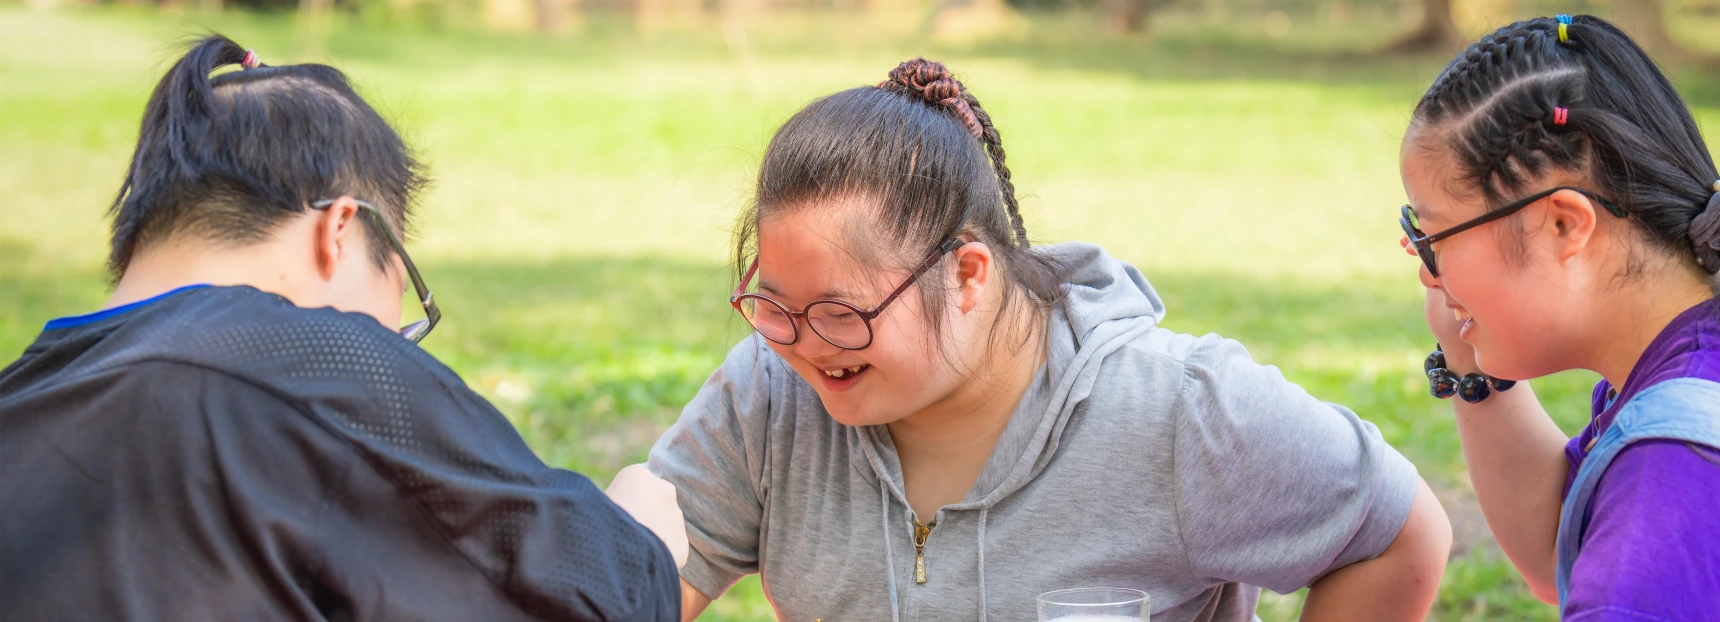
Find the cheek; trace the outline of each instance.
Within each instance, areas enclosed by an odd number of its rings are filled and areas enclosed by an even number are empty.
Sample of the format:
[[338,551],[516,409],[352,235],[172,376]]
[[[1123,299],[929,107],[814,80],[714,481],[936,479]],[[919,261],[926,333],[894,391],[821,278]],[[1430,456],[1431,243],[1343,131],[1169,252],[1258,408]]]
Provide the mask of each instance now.
[[1469,261],[1472,257],[1454,258],[1452,269],[1445,272],[1442,285],[1476,320],[1478,329],[1471,338],[1479,354],[1478,358],[1488,373],[1515,378],[1532,378],[1548,373],[1548,366],[1543,359],[1558,349],[1548,345],[1561,342],[1570,304],[1578,304],[1552,275],[1535,265],[1532,258],[1522,263],[1496,249],[1474,249],[1487,256],[1485,261]]

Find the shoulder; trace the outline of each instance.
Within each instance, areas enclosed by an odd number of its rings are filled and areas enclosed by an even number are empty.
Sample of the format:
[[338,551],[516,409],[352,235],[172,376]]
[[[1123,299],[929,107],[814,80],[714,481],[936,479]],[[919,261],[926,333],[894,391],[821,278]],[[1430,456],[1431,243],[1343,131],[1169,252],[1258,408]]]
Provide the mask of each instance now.
[[1241,342],[1214,334],[1195,336],[1155,327],[1129,343],[1105,361],[1104,376],[1131,375],[1175,380],[1177,395],[1185,403],[1206,398],[1240,398],[1258,394],[1274,395],[1287,390],[1301,391],[1300,387],[1288,382],[1276,367],[1259,363]]
[[[1598,520],[1603,513],[1614,518],[1653,517],[1671,518],[1665,513],[1709,512],[1712,495],[1720,492],[1720,448],[1672,439],[1653,439],[1633,443],[1625,447],[1607,467],[1598,485],[1594,512]],[[1720,539],[1716,539],[1716,548],[1720,550]],[[1720,527],[1720,517],[1716,517],[1716,525]]]
[[104,403],[139,417],[151,417],[155,414],[179,414],[202,411],[221,403],[242,400],[252,408],[290,407],[289,401],[266,387],[218,368],[196,362],[163,357],[146,357],[119,362],[67,378],[65,382],[41,386],[23,397],[53,403],[50,407],[102,409]]
[[291,450],[293,444],[280,442],[282,438],[298,434],[321,435],[296,405],[264,387],[219,370],[186,362],[162,359],[140,359],[74,374],[6,396],[0,403],[0,445],[37,444],[43,438],[61,436],[74,431],[57,449],[64,457],[101,462],[123,455],[125,460],[149,460],[200,455],[218,437],[223,443],[239,441],[267,453]]
[[1592,612],[1623,610],[1671,619],[1702,619],[1720,605],[1720,537],[1720,515],[1712,511],[1712,500],[1720,488],[1720,449],[1675,440],[1647,440],[1627,446],[1607,468],[1598,485],[1589,526],[1573,573],[1566,614],[1577,620]]
[[1683,377],[1662,381],[1641,391],[1621,407],[1612,425],[1628,440],[1652,438],[1678,438],[1720,447],[1720,382],[1699,378]]
[[173,305],[140,310],[148,314],[113,336],[126,344],[103,356],[102,369],[154,361],[201,368],[244,383],[275,397],[321,427],[368,446],[413,446],[436,439],[453,442],[452,437],[505,438],[509,444],[519,436],[499,413],[437,359],[369,316],[326,308],[304,309],[279,296],[244,287],[221,287],[190,293]]
[[384,399],[404,399],[432,394],[437,398],[464,391],[464,383],[449,369],[425,351],[365,314],[342,312],[331,308],[301,309],[282,297],[245,287],[223,287],[199,296],[174,311],[183,320],[154,323],[167,329],[151,342],[143,356],[206,367],[287,395],[310,399],[329,394],[348,395],[361,392]]

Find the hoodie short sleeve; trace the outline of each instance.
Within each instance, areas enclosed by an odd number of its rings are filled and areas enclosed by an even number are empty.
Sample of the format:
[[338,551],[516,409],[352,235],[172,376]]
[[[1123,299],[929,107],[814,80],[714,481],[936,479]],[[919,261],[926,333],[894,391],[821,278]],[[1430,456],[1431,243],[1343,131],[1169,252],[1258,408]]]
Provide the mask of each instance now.
[[1238,581],[1284,594],[1309,585],[1329,572],[1379,555],[1394,541],[1406,519],[1420,484],[1414,466],[1383,440],[1377,427],[1342,406],[1321,402],[1284,378],[1276,367],[1256,363],[1239,343],[1210,335],[1199,339],[1186,360],[1175,432],[1174,461],[1179,518],[1189,561],[1196,574],[1218,581]]
[[734,347],[718,370],[707,380],[677,421],[650,451],[649,470],[677,486],[678,497],[687,525],[690,549],[681,577],[709,598],[717,598],[744,575],[758,572],[759,540],[765,494],[767,428],[769,417],[773,357],[755,334]]

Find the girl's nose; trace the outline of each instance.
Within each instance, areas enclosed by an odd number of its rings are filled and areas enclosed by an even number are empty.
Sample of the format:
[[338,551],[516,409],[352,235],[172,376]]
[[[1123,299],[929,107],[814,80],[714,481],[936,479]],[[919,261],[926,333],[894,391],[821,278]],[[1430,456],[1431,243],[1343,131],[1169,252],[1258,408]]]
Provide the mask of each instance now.
[[812,330],[808,324],[802,323],[799,327],[799,339],[793,346],[795,353],[803,359],[812,360],[824,357],[828,357],[838,353],[840,349],[831,344]]
[[1442,287],[1441,280],[1437,277],[1433,276],[1427,266],[1423,263],[1418,262],[1418,276],[1423,286],[1429,289],[1437,289]]

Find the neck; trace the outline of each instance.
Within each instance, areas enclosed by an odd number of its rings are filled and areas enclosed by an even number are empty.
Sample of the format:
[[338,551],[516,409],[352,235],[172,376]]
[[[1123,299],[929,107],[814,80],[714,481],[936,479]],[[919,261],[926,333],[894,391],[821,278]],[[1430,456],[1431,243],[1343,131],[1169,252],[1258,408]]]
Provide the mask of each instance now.
[[1620,302],[1599,318],[1596,326],[1585,333],[1596,337],[1597,343],[1585,367],[1600,374],[1614,387],[1623,387],[1646,350],[1677,316],[1694,306],[1715,297],[1704,273],[1699,276],[1679,274],[1670,278],[1651,278],[1646,281],[1666,285],[1640,287],[1621,295],[1608,297]]
[[934,456],[957,460],[988,457],[1034,377],[1043,355],[1040,330],[1034,330],[1026,346],[1019,352],[996,352],[989,356],[981,354],[982,364],[961,383],[956,392],[918,412],[888,425],[891,437],[904,463]]
[[303,296],[291,285],[300,280],[298,273],[306,269],[265,243],[240,247],[224,247],[219,243],[202,240],[170,240],[150,247],[135,254],[117,283],[113,293],[102,308],[107,309],[147,299],[189,285],[205,284],[217,286],[245,285],[283,296],[295,301]]

